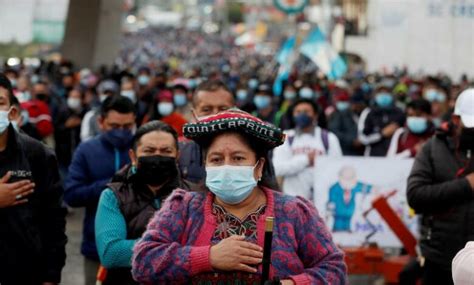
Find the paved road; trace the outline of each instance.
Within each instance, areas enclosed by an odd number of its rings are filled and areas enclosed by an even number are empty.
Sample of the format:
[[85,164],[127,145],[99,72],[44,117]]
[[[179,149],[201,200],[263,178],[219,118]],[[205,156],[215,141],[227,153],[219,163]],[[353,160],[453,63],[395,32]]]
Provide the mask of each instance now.
[[82,235],[82,222],[84,215],[84,209],[74,209],[72,214],[69,214],[67,218],[67,233],[69,240],[67,246],[67,256],[66,265],[63,270],[62,279],[62,284],[67,285],[84,285],[83,258],[80,252],[80,246]]

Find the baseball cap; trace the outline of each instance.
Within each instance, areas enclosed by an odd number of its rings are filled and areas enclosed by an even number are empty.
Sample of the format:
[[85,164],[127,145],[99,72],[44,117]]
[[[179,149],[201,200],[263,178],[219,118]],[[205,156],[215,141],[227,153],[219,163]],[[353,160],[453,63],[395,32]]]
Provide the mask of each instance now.
[[454,114],[460,116],[463,123],[467,128],[474,128],[474,88],[470,88],[463,91],[458,97],[456,101],[455,107]]

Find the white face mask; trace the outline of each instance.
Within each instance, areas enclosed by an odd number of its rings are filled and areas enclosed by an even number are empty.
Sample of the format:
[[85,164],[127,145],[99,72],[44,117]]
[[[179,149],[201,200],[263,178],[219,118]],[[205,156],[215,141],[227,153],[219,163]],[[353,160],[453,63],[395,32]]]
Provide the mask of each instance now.
[[67,104],[70,109],[76,110],[81,108],[82,103],[80,98],[68,98],[67,100]]
[[7,111],[0,111],[0,134],[3,134],[6,130],[8,127],[10,123],[10,121],[8,117],[11,110],[11,108]]
[[170,115],[173,111],[174,107],[172,103],[170,102],[162,102],[157,105],[157,109],[158,113],[162,116],[166,116]]

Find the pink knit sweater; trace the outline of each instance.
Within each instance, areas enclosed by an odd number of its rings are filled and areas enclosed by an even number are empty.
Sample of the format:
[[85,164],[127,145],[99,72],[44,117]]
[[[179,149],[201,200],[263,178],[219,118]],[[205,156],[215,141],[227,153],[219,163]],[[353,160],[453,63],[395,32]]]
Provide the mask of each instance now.
[[[142,238],[135,246],[132,272],[135,279],[143,284],[179,284],[188,283],[192,277],[200,273],[213,271],[210,262],[210,241],[217,226],[215,217],[212,213],[213,194],[207,193],[188,192],[183,190],[175,190],[152,220]],[[291,279],[297,284],[346,284],[346,267],[343,261],[343,254],[333,243],[329,232],[312,204],[308,201],[298,197],[287,196],[269,189],[264,189],[267,200],[267,207],[265,213],[259,217],[257,225],[257,244],[262,247],[264,242],[265,218],[269,216],[275,217],[275,222],[272,247],[272,260],[271,275],[280,277],[280,279]],[[257,274],[261,273],[260,265]]]

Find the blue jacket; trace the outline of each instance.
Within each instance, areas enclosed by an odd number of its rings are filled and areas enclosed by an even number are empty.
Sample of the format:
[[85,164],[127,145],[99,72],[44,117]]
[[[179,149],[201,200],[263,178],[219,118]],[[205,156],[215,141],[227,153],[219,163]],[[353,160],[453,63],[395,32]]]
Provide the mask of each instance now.
[[83,224],[83,238],[81,248],[81,253],[88,258],[99,260],[95,243],[95,232],[94,227],[96,211],[100,196],[109,181],[118,170],[130,162],[128,155],[128,148],[118,149],[103,138],[102,134],[96,137],[81,143],[74,154],[65,183],[65,201],[72,207],[86,207],[85,218]]

